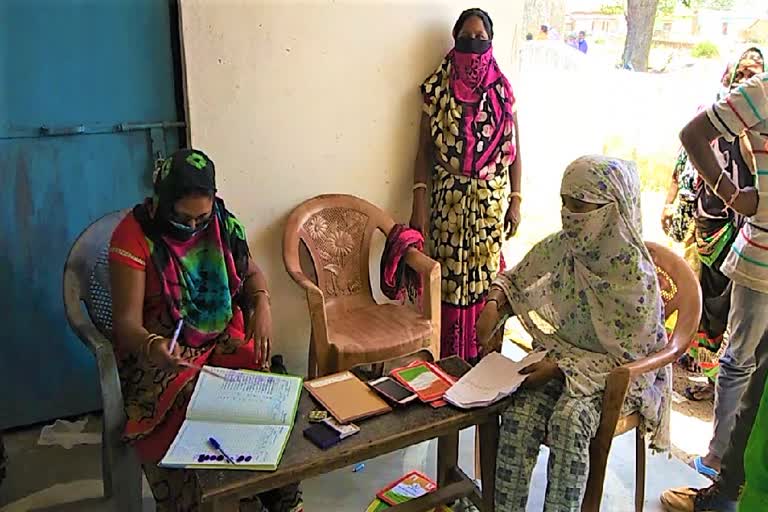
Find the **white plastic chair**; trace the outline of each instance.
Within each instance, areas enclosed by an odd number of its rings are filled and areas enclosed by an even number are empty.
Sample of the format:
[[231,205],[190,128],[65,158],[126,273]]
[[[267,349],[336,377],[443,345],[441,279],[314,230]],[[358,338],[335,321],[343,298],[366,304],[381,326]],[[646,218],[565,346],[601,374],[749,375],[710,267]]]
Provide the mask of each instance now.
[[133,449],[122,441],[125,417],[116,361],[111,341],[112,329],[112,307],[109,282],[108,247],[113,230],[126,214],[127,210],[109,213],[96,221],[83,231],[71,248],[64,269],[63,284],[65,309],[68,322],[75,333],[95,356],[99,373],[103,410],[102,453],[102,471],[105,498],[114,500],[117,510],[121,512],[140,512],[142,508],[142,476],[141,467]]

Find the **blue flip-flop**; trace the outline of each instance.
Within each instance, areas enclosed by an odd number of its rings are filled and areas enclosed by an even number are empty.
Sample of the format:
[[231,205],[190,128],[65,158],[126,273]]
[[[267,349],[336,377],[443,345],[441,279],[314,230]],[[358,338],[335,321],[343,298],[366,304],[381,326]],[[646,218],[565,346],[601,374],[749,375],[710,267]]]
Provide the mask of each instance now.
[[719,472],[708,466],[703,463],[702,457],[696,457],[693,461],[693,466],[696,471],[704,476],[714,480],[719,476]]

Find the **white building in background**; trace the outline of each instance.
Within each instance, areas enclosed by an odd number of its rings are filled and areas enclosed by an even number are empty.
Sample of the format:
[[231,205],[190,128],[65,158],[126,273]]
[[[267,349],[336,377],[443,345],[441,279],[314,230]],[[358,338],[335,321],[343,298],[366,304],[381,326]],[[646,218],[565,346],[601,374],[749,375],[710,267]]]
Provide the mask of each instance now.
[[[654,31],[654,40],[663,44],[689,46],[705,40],[711,41],[725,49],[747,42],[768,43],[762,40],[766,31],[764,25],[768,24],[768,2],[761,0],[759,7],[751,6],[752,0],[744,0],[736,3],[732,11],[720,11],[709,9],[700,9],[694,10],[679,6],[673,15],[657,16]],[[600,9],[607,1],[594,2],[590,0],[573,0],[568,3],[569,10],[565,17],[564,30],[566,34],[584,30],[592,39],[603,39],[620,38],[626,35],[626,20],[624,14],[604,14]],[[598,5],[591,10],[584,7]],[[583,9],[572,9],[577,6]]]
[[575,33],[580,31],[584,31],[592,38],[606,38],[625,35],[627,30],[625,18],[623,14],[604,14],[598,11],[577,11],[566,14],[565,25],[565,33]]
[[569,0],[566,2],[567,12],[597,12],[602,6],[613,3],[609,0]]
[[706,10],[703,9],[698,12],[698,30],[700,35],[709,38],[715,38],[738,41],[742,40],[744,32],[753,25],[760,19],[768,16],[755,10],[722,11]]

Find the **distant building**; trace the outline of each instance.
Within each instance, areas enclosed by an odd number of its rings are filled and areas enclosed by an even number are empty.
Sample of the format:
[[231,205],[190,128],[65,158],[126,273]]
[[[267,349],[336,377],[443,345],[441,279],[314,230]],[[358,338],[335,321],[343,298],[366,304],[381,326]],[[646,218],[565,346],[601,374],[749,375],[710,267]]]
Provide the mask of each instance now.
[[733,12],[708,10],[703,9],[698,12],[698,31],[695,35],[705,34],[710,38],[715,37],[731,41],[742,40],[743,32],[758,21],[761,16],[753,10],[744,10]]
[[[759,43],[768,43],[768,16],[753,9],[743,9],[736,11],[722,11],[703,9],[693,11],[681,8],[674,14],[666,16],[657,16],[654,31],[654,41],[663,44],[688,46],[706,39],[723,46],[728,46],[745,41]],[[627,29],[624,14],[604,14],[599,11],[579,11],[566,14],[564,28],[566,34],[583,30],[593,39],[625,36]]]
[[742,33],[742,39],[747,42],[768,44],[768,16],[767,18],[758,20],[748,27]]
[[566,15],[565,20],[565,33],[577,33],[583,30],[592,38],[605,36],[620,35],[626,34],[626,21],[623,14],[604,14],[598,11],[585,11],[581,12],[573,12]]

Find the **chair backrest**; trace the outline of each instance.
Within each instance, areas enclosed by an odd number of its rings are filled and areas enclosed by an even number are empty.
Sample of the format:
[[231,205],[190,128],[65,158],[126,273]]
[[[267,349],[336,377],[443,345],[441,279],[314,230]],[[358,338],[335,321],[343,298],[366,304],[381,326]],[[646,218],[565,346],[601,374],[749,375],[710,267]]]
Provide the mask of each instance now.
[[356,196],[335,194],[319,196],[304,202],[294,209],[288,218],[283,237],[283,257],[286,270],[293,276],[303,276],[300,258],[300,244],[304,245],[309,253],[317,279],[316,283],[325,296],[327,306],[339,304],[369,303],[373,301],[370,287],[369,264],[371,238],[375,230],[381,230],[386,236],[395,224],[391,216],[372,204]]
[[701,291],[698,279],[688,264],[683,259],[668,248],[652,242],[645,242],[656,265],[665,271],[669,276],[677,289],[675,296],[667,303],[665,312],[667,319],[675,312],[677,312],[677,319],[674,330],[669,342],[674,347],[678,357],[682,355],[687,349],[693,336],[698,328],[702,312],[702,304]]
[[97,220],[84,230],[72,246],[65,265],[63,283],[65,308],[68,321],[79,338],[92,350],[98,349],[100,344],[95,338],[93,330],[88,328],[90,325],[95,326],[100,334],[109,341],[112,333],[112,306],[109,280],[108,251],[111,236],[116,226],[127,215],[128,209],[110,213]]

